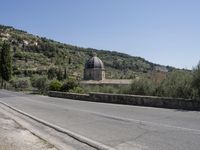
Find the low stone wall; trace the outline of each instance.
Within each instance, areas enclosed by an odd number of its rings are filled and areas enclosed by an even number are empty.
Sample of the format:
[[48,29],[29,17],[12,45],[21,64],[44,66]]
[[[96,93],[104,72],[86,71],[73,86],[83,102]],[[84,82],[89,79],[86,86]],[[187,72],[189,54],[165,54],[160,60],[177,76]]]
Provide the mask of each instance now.
[[97,102],[110,103],[119,104],[132,105],[147,106],[152,107],[169,108],[176,109],[195,110],[200,110],[200,101],[187,99],[175,98],[168,98],[149,96],[144,96],[132,95],[116,94],[98,93],[82,94],[74,94],[70,93],[58,92],[50,91],[49,94],[49,96],[65,98],[81,100],[88,101]]
[[90,101],[90,99],[89,94],[77,94],[73,93],[61,92],[53,91],[49,91],[48,94],[48,96],[54,97],[65,98],[71,99],[78,100]]
[[179,109],[196,110],[200,110],[200,101],[187,99],[175,98],[167,98],[161,97],[147,96],[131,95],[117,94],[113,94],[95,93],[90,93],[90,99],[93,101],[95,101],[109,103],[113,103],[120,104],[133,105],[146,106],[155,107],[168,108]]

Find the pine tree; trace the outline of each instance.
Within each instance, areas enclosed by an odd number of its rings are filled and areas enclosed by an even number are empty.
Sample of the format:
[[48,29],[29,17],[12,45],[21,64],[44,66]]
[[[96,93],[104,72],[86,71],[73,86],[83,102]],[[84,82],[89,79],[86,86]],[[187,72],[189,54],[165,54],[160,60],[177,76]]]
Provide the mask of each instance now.
[[2,79],[1,83],[1,87],[3,87],[3,81],[6,80],[4,81],[9,81],[11,79],[12,71],[12,62],[10,46],[7,42],[4,42],[0,51],[0,75]]

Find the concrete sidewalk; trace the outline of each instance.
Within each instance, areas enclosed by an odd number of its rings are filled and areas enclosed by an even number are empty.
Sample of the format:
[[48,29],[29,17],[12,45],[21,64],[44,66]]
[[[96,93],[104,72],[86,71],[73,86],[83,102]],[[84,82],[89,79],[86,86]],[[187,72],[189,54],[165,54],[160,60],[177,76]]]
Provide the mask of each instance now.
[[0,112],[0,150],[57,150],[54,146],[48,143],[42,139],[34,135],[29,131],[25,129],[13,120],[7,116],[2,112]]

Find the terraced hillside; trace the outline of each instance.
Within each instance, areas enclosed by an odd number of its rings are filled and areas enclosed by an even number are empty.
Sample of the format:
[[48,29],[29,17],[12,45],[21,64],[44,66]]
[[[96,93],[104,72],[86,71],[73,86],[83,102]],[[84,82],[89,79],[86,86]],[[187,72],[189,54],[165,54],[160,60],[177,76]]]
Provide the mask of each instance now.
[[42,37],[37,36],[33,35],[21,30],[16,29],[12,27],[0,25],[0,43],[6,40],[11,44],[13,56],[13,71],[14,75],[19,76],[29,76],[36,73],[39,74],[45,74],[52,68],[59,68],[62,72],[66,71],[68,75],[77,77],[82,79],[84,64],[89,57],[92,51],[97,53],[98,57],[100,57],[105,64],[106,72],[106,78],[127,79],[131,79],[137,76],[146,75],[144,76],[157,72],[165,73],[170,72],[176,68],[164,66],[152,63],[140,57],[136,57],[121,53],[113,51],[103,50],[99,50],[91,48],[84,48],[70,45],[62,43]]

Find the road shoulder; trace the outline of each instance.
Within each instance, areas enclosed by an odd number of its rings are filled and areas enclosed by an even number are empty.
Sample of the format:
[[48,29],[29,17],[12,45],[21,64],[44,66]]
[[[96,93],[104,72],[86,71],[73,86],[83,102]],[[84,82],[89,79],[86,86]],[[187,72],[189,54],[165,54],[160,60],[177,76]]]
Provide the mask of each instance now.
[[31,132],[24,128],[19,124],[9,117],[0,109],[0,149],[7,150],[16,150],[14,149],[21,150],[42,150],[40,149],[47,150],[57,150],[54,146],[50,144],[46,141],[42,139],[31,133]]

